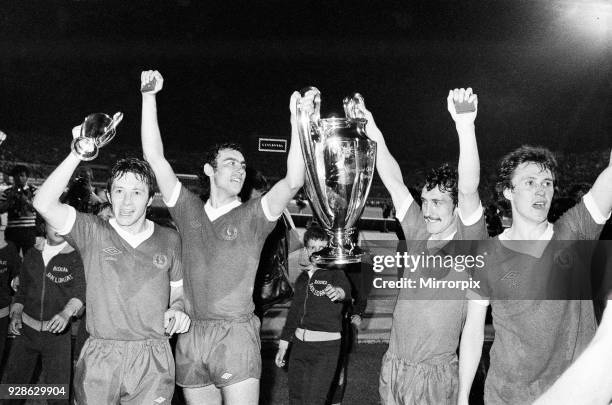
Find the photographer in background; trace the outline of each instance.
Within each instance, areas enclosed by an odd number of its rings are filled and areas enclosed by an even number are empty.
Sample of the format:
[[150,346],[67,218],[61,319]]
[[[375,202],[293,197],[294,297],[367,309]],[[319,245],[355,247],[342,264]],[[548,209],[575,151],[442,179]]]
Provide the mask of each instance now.
[[14,185],[3,192],[0,196],[0,213],[8,212],[8,221],[5,233],[6,240],[14,243],[22,255],[35,244],[36,236],[36,213],[33,207],[32,202],[36,188],[28,184],[30,173],[29,167],[23,165],[16,165],[11,172],[13,179]]

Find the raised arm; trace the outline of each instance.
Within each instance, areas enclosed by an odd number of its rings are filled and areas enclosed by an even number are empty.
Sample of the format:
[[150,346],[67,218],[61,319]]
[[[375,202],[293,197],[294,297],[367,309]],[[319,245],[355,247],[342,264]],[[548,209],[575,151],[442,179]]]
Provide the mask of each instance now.
[[165,156],[158,123],[157,114],[156,94],[163,88],[163,76],[157,71],[142,71],[141,76],[142,110],[141,125],[141,139],[144,158],[151,166],[155,174],[158,186],[163,197],[166,201],[170,200],[173,191],[178,181],[176,176]]
[[[478,189],[480,177],[480,164],[475,132],[475,121],[477,114],[478,100],[471,88],[450,90],[447,99],[447,108],[454,122],[458,134],[460,151],[459,155],[458,172],[458,205],[462,215],[468,217],[473,214],[480,204]],[[471,112],[457,113],[457,107],[466,104],[474,104],[475,111]]]
[[533,405],[559,405],[582,404],[608,404],[612,399],[612,377],[610,373],[610,365],[612,361],[612,314],[611,301],[608,301],[607,307],[603,314],[602,321],[593,339],[580,356]]
[[486,306],[469,299],[467,315],[462,334],[460,343],[459,362],[459,384],[458,405],[468,405],[469,396],[471,388],[481,356],[484,338],[485,319],[487,310]]
[[304,184],[305,168],[298,134],[296,110],[297,104],[301,99],[299,92],[294,92],[291,97],[290,102],[291,141],[287,159],[287,169],[286,176],[275,184],[267,194],[263,197],[266,201],[270,214],[274,217],[280,216],[291,199]]
[[612,209],[612,154],[611,152],[609,165],[602,171],[596,180],[590,192],[601,213],[606,217]]
[[[33,203],[34,207],[44,219],[48,225],[55,229],[63,229],[66,225],[70,211],[69,206],[60,202],[60,197],[68,184],[75,170],[80,163],[80,159],[74,154],[70,153],[64,160],[48,177],[38,190],[34,198]],[[77,131],[81,127],[76,127],[73,131]]]
[[377,143],[377,151],[376,166],[378,173],[386,188],[390,194],[397,211],[408,198],[412,202],[412,197],[407,186],[404,183],[400,167],[398,163],[391,154],[385,142],[382,132],[375,123],[372,113],[368,110],[364,108],[360,111],[367,120],[366,129],[366,133],[369,138]]

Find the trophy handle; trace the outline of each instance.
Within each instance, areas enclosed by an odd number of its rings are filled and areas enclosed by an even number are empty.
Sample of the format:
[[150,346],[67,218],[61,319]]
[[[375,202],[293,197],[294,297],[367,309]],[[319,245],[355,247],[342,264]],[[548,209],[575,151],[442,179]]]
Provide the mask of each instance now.
[[123,119],[123,113],[118,112],[114,114],[111,122],[106,129],[104,133],[100,137],[96,139],[96,146],[101,147],[105,146],[107,144],[115,137],[116,133],[116,128]]
[[302,97],[298,102],[296,107],[297,123],[298,130],[303,157],[305,164],[306,179],[305,185],[311,206],[314,212],[322,223],[321,225],[329,227],[333,224],[329,218],[333,218],[333,214],[328,205],[325,192],[322,188],[325,183],[318,182],[316,166],[321,158],[317,156],[317,151],[316,144],[323,141],[323,135],[319,128],[320,112],[320,91],[314,87],[309,87],[301,91]]
[[365,103],[363,98],[360,93],[354,93],[353,97],[347,97],[343,100],[343,104],[346,118],[353,119],[364,119],[365,117],[363,111],[365,108]]

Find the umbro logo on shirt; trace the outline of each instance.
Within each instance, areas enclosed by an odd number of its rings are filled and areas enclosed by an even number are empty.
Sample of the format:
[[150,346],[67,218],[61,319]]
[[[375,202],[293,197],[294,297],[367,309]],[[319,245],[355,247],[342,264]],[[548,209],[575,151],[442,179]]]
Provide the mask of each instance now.
[[511,287],[517,287],[519,284],[519,273],[515,271],[510,271],[504,275],[501,279],[501,280],[506,281],[509,285]]
[[225,380],[231,379],[230,378],[234,375],[230,373],[225,373],[220,377]]
[[122,253],[123,252],[115,247],[108,247],[101,250],[104,252],[110,255],[117,255]]

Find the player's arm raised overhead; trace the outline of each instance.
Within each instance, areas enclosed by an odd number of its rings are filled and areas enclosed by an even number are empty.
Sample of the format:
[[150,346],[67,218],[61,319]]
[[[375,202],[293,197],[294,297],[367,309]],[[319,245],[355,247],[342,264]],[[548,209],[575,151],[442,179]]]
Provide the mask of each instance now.
[[[473,214],[480,205],[480,201],[478,191],[480,176],[480,164],[475,132],[475,126],[474,122],[477,115],[478,102],[477,95],[473,93],[472,88],[462,89],[458,89],[450,90],[447,99],[447,107],[449,112],[454,120],[459,139],[460,152],[458,166],[458,206],[463,217],[466,218]],[[461,105],[473,105],[475,111],[461,112]]]
[[[70,153],[64,160],[48,177],[38,189],[34,197],[33,203],[34,207],[51,227],[58,230],[64,229],[68,220],[71,211],[69,206],[60,202],[60,198],[81,160],[74,153]],[[80,126],[73,128],[73,135],[80,133]]]
[[157,183],[164,200],[168,201],[171,197],[178,180],[173,170],[164,155],[164,150],[159,127],[157,113],[156,94],[163,89],[163,76],[157,71],[150,70],[141,72],[142,113],[141,122],[141,139],[144,158],[151,165],[156,177]]
[[392,155],[387,146],[383,134],[375,122],[372,114],[368,109],[358,107],[367,121],[366,128],[366,133],[369,138],[377,143],[377,151],[376,166],[378,173],[386,188],[390,194],[397,212],[399,212],[400,208],[408,201],[412,201],[413,199],[407,187],[404,183],[400,167],[398,163]]
[[600,212],[606,217],[612,209],[612,153],[611,151],[610,160],[608,166],[600,173],[592,187],[590,193]]
[[290,98],[291,126],[291,135],[290,146],[287,159],[287,171],[285,177],[277,182],[263,198],[272,217],[279,217],[291,199],[304,184],[305,171],[305,167],[302,154],[297,126],[297,121],[296,110],[298,102],[307,102],[309,96],[308,92],[303,99],[298,92],[294,92]]

